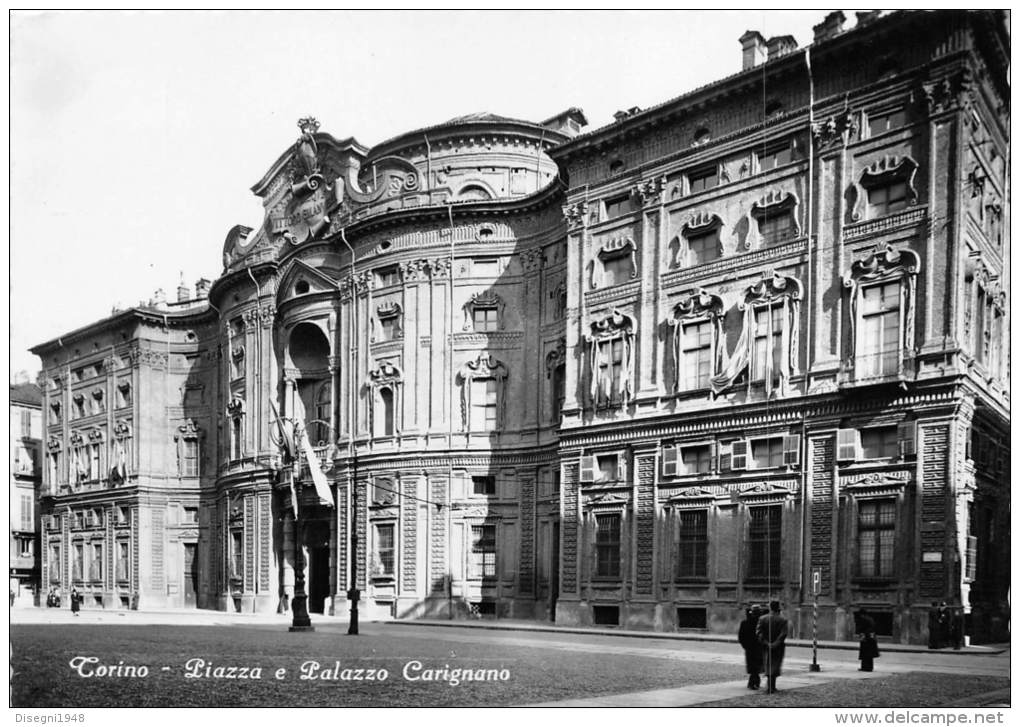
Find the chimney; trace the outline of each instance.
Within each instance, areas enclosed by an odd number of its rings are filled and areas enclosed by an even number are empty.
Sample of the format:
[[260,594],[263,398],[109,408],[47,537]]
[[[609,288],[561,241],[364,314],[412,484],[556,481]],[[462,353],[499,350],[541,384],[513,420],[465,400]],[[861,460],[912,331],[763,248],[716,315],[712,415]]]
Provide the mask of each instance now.
[[188,286],[181,283],[177,288],[177,302],[180,303],[187,302],[190,298],[190,290]]
[[833,37],[837,35],[843,31],[843,25],[846,19],[845,14],[841,11],[837,10],[828,14],[821,23],[813,27],[815,43],[823,41]]
[[211,287],[211,281],[202,277],[195,283],[195,298],[198,300],[204,300],[208,298]]
[[161,288],[155,291],[153,297],[150,301],[150,305],[158,308],[166,306],[166,292]]
[[796,50],[797,46],[795,38],[789,35],[771,37],[767,42],[768,56],[768,60],[770,61],[788,54]]
[[881,11],[877,10],[871,10],[873,11],[857,12],[855,13],[857,21],[856,27],[863,27],[878,19]]
[[565,134],[571,137],[578,135],[581,129],[587,125],[587,120],[582,110],[576,107],[572,107],[542,122],[542,126]]
[[757,31],[748,30],[738,39],[742,46],[742,69],[746,70],[764,63],[766,59],[766,45],[764,37]]

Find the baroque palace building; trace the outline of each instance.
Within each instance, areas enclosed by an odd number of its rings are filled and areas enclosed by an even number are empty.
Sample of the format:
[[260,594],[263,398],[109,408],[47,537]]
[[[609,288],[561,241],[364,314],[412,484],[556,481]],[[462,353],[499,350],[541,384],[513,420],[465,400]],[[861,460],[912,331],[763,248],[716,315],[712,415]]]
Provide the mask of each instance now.
[[[1009,626],[1009,435],[1008,36],[1002,12],[859,13],[851,31],[838,11],[816,26],[812,45],[746,32],[741,72],[649,109],[621,111],[611,125],[591,131],[577,108],[538,124],[479,113],[400,136],[371,148],[321,132],[312,117],[300,120],[301,135],[252,189],[266,207],[262,224],[229,230],[220,278],[125,311],[32,349],[43,360],[45,396],[42,586],[84,592],[87,606],[286,611],[294,594],[295,567],[305,564],[310,611],[345,617],[355,588],[364,617],[508,617],[655,630],[733,632],[747,602],[782,600],[797,636],[810,636],[816,601],[820,639],[852,639],[854,611],[866,605],[885,637],[923,644],[933,601],[964,608],[973,640],[1003,639]],[[285,422],[302,422],[330,491],[313,488],[308,458],[282,458],[277,411]]]

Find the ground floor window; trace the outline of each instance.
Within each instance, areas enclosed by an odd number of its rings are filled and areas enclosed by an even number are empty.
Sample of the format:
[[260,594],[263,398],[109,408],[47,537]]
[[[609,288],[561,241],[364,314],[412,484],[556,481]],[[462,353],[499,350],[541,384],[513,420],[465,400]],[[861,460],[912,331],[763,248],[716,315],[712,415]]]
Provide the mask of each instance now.
[[781,529],[782,505],[771,505],[769,506],[758,506],[749,508],[749,526],[748,533],[749,555],[747,576],[754,579],[779,579],[781,575]]
[[893,575],[893,556],[895,525],[895,499],[885,499],[865,501],[860,502],[858,508],[858,575],[862,577],[888,577]]
[[471,544],[469,556],[469,578],[494,578],[496,574],[496,525],[472,525],[471,530]]
[[617,514],[600,514],[595,516],[595,566],[595,578],[620,578],[620,550],[621,516]]
[[679,515],[679,530],[678,537],[679,545],[677,553],[677,577],[681,579],[688,578],[702,578],[707,576],[707,555],[708,547],[707,524],[707,510],[680,510]]

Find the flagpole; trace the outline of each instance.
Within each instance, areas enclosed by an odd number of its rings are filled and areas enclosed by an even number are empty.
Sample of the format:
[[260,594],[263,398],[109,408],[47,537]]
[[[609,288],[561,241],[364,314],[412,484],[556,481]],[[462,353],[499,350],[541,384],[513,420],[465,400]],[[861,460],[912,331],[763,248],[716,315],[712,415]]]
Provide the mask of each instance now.
[[[307,596],[305,589],[304,559],[303,555],[304,539],[302,535],[304,528],[303,522],[298,522],[298,514],[295,508],[295,575],[294,596],[292,600],[292,624],[288,631],[295,632],[314,631],[307,608]],[[293,461],[289,466],[290,486],[293,492],[294,484],[294,468],[298,461]]]

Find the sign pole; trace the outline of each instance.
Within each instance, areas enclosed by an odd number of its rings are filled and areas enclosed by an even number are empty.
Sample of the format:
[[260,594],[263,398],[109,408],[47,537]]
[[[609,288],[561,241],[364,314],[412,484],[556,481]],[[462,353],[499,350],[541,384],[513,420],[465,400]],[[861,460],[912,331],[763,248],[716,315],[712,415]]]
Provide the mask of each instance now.
[[821,573],[820,569],[813,569],[812,574],[813,608],[812,641],[812,646],[813,656],[809,671],[816,672],[821,672],[820,667],[817,661],[817,627],[818,605],[818,596],[820,591],[821,579]]

